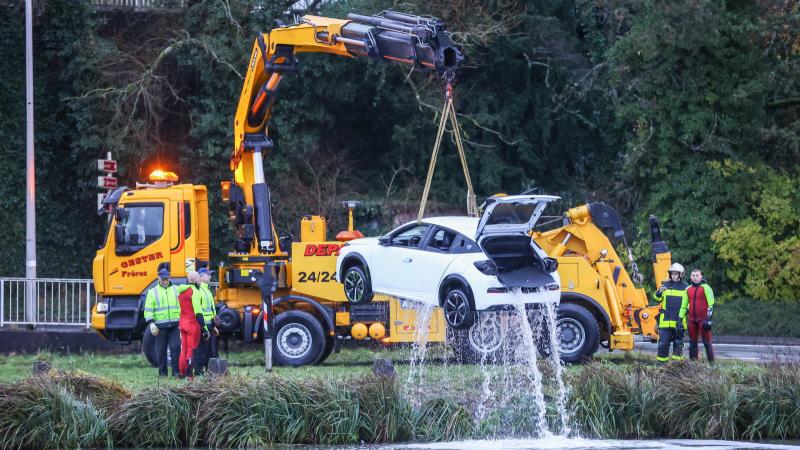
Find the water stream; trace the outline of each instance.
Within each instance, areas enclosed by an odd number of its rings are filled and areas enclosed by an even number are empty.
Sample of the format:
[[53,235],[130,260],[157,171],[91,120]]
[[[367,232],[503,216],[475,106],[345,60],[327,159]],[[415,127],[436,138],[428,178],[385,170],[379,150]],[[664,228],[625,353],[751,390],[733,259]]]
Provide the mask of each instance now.
[[[477,398],[468,399],[468,406],[478,424],[482,426],[486,435],[496,438],[515,436],[545,438],[557,435],[568,437],[573,433],[567,404],[569,392],[563,378],[563,368],[559,355],[559,343],[555,301],[559,292],[527,294],[516,292],[514,304],[505,310],[478,313],[475,327],[467,332],[450,331],[446,350],[448,355],[465,354],[461,347],[467,342],[478,342],[483,351],[472,351],[474,365],[466,367],[457,366],[445,367],[432,377],[427,367],[429,326],[435,307],[415,303],[417,322],[404,392],[413,406],[418,407],[431,391],[443,391],[447,384],[456,385],[464,381],[456,381],[457,372],[477,370],[479,381],[475,387],[478,391]],[[544,303],[532,309],[529,304],[533,296]],[[555,422],[552,426],[548,423],[548,411]]]

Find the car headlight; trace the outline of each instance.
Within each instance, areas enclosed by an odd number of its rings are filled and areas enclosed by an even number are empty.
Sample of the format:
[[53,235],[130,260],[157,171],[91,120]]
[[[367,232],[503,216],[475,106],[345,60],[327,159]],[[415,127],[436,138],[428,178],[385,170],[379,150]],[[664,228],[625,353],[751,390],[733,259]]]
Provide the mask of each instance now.
[[97,312],[107,312],[109,309],[109,304],[106,302],[99,302],[97,305]]

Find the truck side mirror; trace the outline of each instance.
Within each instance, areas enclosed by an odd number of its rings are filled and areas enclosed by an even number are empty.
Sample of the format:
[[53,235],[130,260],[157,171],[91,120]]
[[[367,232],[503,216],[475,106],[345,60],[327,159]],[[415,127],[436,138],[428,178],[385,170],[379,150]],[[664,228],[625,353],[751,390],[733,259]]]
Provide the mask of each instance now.
[[118,222],[115,226],[114,230],[115,236],[115,241],[117,245],[126,243],[125,234],[125,226],[119,223]]
[[114,214],[117,223],[122,222],[127,216],[127,212],[125,208],[119,207],[115,209]]
[[391,237],[387,235],[383,236],[381,236],[378,240],[379,245],[383,246],[387,246],[391,245]]

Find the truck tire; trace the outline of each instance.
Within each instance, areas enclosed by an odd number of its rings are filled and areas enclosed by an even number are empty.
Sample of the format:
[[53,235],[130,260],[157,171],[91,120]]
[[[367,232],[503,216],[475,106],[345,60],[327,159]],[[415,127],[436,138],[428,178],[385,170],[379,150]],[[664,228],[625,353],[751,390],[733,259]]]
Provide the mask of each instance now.
[[452,336],[450,344],[457,362],[464,364],[474,364],[478,363],[499,364],[510,361],[514,356],[513,352],[517,346],[507,340],[513,338],[502,327],[498,313],[490,312],[476,313],[477,318],[472,326],[467,329],[457,329],[453,328],[449,330]]
[[[593,314],[586,308],[578,304],[562,300],[557,311],[557,323],[561,352],[561,360],[565,363],[579,363],[590,359],[599,348],[599,324]],[[549,341],[544,340],[538,349],[545,357],[550,355]]]
[[155,343],[156,340],[154,336],[150,333],[149,328],[146,328],[142,335],[141,346],[142,354],[150,364],[153,368],[158,366],[158,360]]
[[326,347],[326,340],[322,325],[318,319],[309,313],[301,310],[290,310],[277,315],[275,319],[275,338],[273,342],[273,356],[277,365],[294,366],[312,365],[319,361]]
[[328,336],[325,340],[326,341],[325,348],[322,354],[316,364],[322,364],[329,357],[332,352],[334,348],[336,338],[332,336]]

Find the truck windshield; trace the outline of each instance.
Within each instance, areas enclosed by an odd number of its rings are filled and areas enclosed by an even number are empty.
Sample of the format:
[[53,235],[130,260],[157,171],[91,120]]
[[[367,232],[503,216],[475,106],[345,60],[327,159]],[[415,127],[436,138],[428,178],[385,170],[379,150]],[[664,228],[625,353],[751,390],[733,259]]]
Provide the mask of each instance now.
[[124,217],[119,224],[123,226],[124,232],[121,240],[116,243],[118,253],[130,254],[143,248],[159,239],[163,233],[163,215],[164,209],[163,205],[126,205]]

